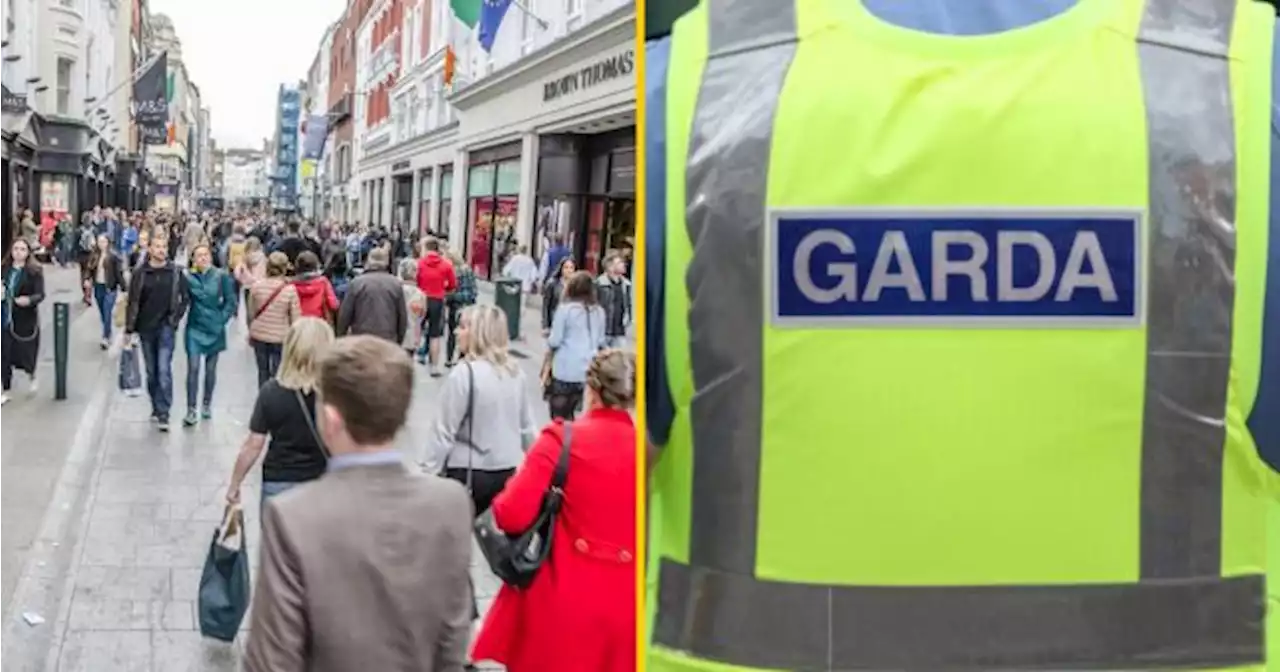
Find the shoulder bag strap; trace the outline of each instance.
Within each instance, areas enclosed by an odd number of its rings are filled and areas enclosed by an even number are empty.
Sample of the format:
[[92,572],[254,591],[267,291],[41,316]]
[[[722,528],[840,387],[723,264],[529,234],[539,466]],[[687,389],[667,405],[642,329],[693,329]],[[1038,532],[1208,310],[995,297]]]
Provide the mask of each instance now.
[[567,481],[570,462],[570,451],[572,432],[572,423],[566,421],[563,426],[562,443],[561,453],[554,472],[551,483],[551,488],[562,490]]
[[270,306],[279,295],[289,284],[288,282],[283,282],[279,287],[268,296],[267,300],[254,313],[251,322],[256,321]]
[[474,390],[475,384],[474,371],[470,362],[463,359],[468,373],[468,400],[463,419],[467,426],[466,435],[466,446],[468,457],[466,480],[466,485],[468,492],[472,492],[473,484],[473,469],[474,451],[473,439],[475,391]]
[[312,417],[310,409],[308,409],[305,399],[300,390],[293,389],[295,397],[298,402],[309,429],[317,443],[317,444],[327,460],[331,457],[319,433]]

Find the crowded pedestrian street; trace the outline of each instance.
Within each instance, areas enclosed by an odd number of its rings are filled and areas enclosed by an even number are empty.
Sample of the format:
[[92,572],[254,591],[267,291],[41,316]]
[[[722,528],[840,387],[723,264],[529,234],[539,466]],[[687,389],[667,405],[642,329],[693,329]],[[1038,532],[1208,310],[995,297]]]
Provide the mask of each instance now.
[[[245,343],[243,318],[228,326],[228,350],[222,355],[211,419],[161,434],[150,420],[146,396],[128,397],[116,388],[116,362],[100,349],[94,312],[79,307],[75,270],[50,270],[50,316],[54,300],[72,303],[67,401],[54,401],[52,338],[44,339],[37,396],[25,396],[20,387],[3,412],[3,461],[4,597],[3,670],[15,672],[54,669],[64,672],[166,672],[239,670],[245,636],[229,644],[202,637],[198,631],[197,596],[208,543],[223,515],[228,478],[247,429],[257,387],[253,354]],[[445,378],[434,378],[418,365],[409,423],[396,442],[410,468],[416,469]],[[245,484],[242,496],[253,576],[257,577],[260,484],[256,468]],[[524,339],[513,347],[532,392],[537,380],[538,358],[518,356],[542,348],[534,310],[526,311]],[[472,553],[472,573],[479,608],[483,614],[500,585],[478,552]],[[174,356],[174,386],[180,391],[186,376],[185,356]],[[546,422],[546,405],[536,404],[537,424]],[[46,333],[53,334],[51,317],[47,318]]]

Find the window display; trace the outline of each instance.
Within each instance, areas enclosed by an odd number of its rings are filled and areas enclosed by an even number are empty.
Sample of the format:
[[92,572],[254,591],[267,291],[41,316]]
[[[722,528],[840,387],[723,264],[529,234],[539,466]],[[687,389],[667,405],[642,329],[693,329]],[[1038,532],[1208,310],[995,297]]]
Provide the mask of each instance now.
[[443,167],[441,171],[438,196],[439,204],[439,215],[434,233],[439,237],[447,240],[451,227],[453,173],[451,167]]
[[516,235],[516,220],[520,179],[520,161],[515,159],[472,166],[468,176],[468,225],[466,257],[481,279],[491,280],[518,246]]

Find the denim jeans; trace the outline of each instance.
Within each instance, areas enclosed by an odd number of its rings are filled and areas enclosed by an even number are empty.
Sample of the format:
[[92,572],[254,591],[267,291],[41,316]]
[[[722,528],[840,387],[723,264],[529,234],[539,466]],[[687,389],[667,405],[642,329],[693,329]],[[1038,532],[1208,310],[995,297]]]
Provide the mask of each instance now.
[[276,375],[281,361],[283,344],[277,343],[269,343],[253,340],[251,341],[255,354],[258,373],[258,383],[260,387]]
[[261,487],[260,512],[265,511],[266,502],[270,498],[288,490],[300,484],[296,482],[264,481]]
[[108,290],[104,284],[96,283],[93,286],[94,300],[98,310],[102,328],[102,340],[110,340],[112,333],[112,325],[113,311],[116,301],[116,293],[112,290]]
[[172,399],[173,388],[172,373],[172,361],[174,349],[175,329],[166,324],[156,329],[138,334],[147,374],[147,388],[152,404],[153,414],[157,419],[168,420]]
[[187,400],[187,408],[193,412],[197,407],[197,398],[199,390],[201,364],[203,360],[204,366],[203,408],[211,407],[213,394],[216,383],[216,376],[218,357],[218,353],[188,355],[188,368],[186,384]]

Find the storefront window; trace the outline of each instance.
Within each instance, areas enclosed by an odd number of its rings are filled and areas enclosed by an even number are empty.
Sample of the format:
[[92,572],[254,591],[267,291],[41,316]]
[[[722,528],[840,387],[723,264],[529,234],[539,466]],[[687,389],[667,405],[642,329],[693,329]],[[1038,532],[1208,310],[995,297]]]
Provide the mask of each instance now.
[[429,229],[432,197],[431,192],[431,181],[432,175],[430,169],[419,172],[419,188],[420,202],[418,206],[418,223],[417,232],[420,237],[424,236]]
[[520,160],[516,159],[473,166],[468,174],[468,227],[466,255],[479,277],[491,280],[500,270],[505,261],[518,245],[516,238],[516,217],[520,179]]
[[443,168],[441,173],[438,198],[440,211],[435,234],[446,239],[451,228],[451,215],[452,205],[451,200],[453,188],[453,174],[451,168]]

